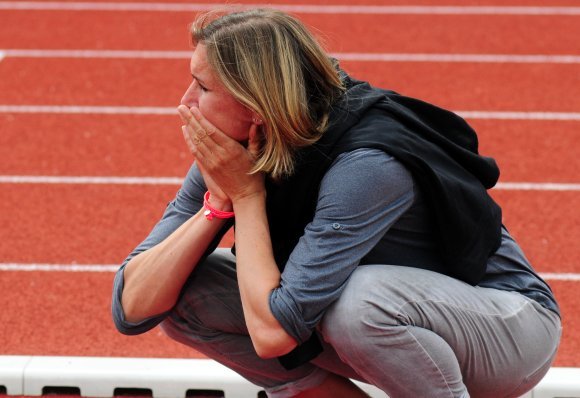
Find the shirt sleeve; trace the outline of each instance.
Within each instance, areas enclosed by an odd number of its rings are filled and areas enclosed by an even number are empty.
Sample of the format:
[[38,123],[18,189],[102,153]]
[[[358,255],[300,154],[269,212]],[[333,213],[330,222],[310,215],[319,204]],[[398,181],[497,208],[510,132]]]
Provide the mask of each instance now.
[[206,189],[203,179],[195,163],[190,169],[181,187],[174,198],[167,206],[161,219],[155,226],[145,240],[134,249],[124,261],[115,276],[113,288],[112,309],[112,316],[116,327],[121,333],[130,335],[139,334],[148,331],[162,321],[165,317],[166,313],[146,319],[137,323],[128,322],[125,317],[121,302],[124,283],[124,268],[129,261],[138,254],[152,248],[162,241],[197,212],[203,205],[203,195]]
[[286,331],[300,343],[307,340],[329,306],[340,296],[350,276],[361,260],[380,240],[388,230],[412,205],[414,198],[414,185],[411,175],[403,165],[383,151],[374,149],[360,149],[340,155],[335,161],[322,180],[314,219],[306,227],[303,235],[291,254],[282,274],[280,286],[271,292],[270,299],[270,309]]

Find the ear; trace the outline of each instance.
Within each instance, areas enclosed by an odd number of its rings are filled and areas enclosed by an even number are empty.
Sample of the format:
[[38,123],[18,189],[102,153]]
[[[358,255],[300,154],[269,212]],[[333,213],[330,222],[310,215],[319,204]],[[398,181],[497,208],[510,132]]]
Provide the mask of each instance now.
[[253,112],[252,113],[252,119],[251,119],[253,124],[257,125],[261,125],[263,124],[263,120],[262,119],[257,113]]

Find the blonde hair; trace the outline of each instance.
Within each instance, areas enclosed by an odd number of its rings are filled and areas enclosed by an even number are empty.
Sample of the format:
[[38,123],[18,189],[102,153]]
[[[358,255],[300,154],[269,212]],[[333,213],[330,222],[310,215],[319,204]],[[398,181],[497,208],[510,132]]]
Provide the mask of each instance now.
[[224,14],[213,12],[202,15],[192,25],[191,33],[194,46],[201,42],[206,48],[208,61],[228,91],[241,103],[257,114],[263,121],[262,130],[264,134],[261,152],[258,157],[253,172],[263,171],[275,179],[291,175],[294,169],[294,154],[296,149],[316,143],[326,128],[331,105],[344,89],[335,65],[313,36],[301,22],[286,13],[271,9],[255,9]]

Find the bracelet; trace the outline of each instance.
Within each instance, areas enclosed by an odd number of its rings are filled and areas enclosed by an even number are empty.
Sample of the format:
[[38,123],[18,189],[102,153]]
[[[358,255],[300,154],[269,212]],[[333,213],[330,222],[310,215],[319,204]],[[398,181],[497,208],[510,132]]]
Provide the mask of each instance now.
[[209,203],[210,196],[210,192],[208,190],[204,196],[204,209],[205,207],[204,215],[207,219],[211,221],[214,217],[218,218],[223,219],[231,218],[235,216],[234,212],[229,212],[218,210],[212,207]]

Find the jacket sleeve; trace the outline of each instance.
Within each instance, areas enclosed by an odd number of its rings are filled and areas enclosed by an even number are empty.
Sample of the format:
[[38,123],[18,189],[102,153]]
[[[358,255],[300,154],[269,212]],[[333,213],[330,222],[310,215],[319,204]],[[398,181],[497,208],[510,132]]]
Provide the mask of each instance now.
[[167,313],[160,314],[146,319],[136,323],[130,322],[126,320],[121,301],[124,284],[124,279],[123,275],[125,264],[123,264],[121,268],[117,272],[114,280],[112,304],[112,313],[114,324],[119,332],[126,335],[137,335],[148,331],[160,323],[165,317]]
[[[122,334],[133,335],[143,333],[153,328],[164,319],[167,313],[160,314],[136,323],[126,321],[121,301],[124,285],[124,269],[127,263],[138,254],[152,248],[162,241],[197,212],[203,205],[203,195],[206,189],[203,179],[195,163],[190,169],[181,187],[172,201],[168,204],[162,217],[143,242],[136,247],[123,262],[114,279],[112,303],[112,315],[115,326]],[[214,240],[208,249],[206,255],[214,250],[227,230],[226,227]]]
[[285,266],[280,286],[273,290],[270,296],[270,307],[273,314],[288,333],[300,343],[308,341],[327,308],[339,297],[351,274],[362,260],[377,244],[389,229],[403,216],[413,203],[415,197],[413,181],[409,172],[390,155],[375,149],[359,149],[339,156],[322,180],[314,219],[308,225]]

